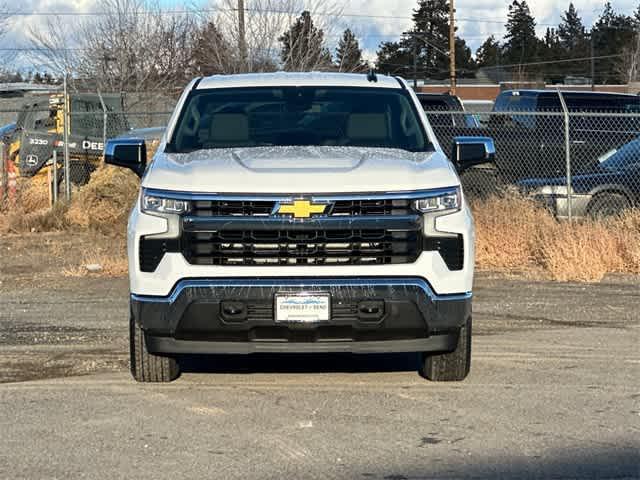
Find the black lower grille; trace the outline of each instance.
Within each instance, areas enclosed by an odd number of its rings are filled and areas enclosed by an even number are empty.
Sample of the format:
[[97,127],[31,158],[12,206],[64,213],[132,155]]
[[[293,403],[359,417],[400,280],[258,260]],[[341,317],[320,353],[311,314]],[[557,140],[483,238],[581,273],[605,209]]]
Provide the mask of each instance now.
[[428,237],[424,239],[423,245],[425,251],[438,251],[442,257],[445,263],[450,270],[455,271],[462,270],[464,265],[464,244],[462,235],[458,235],[454,237]]
[[462,235],[451,237],[423,237],[419,232],[409,231],[366,230],[362,231],[246,231],[230,231],[207,233],[185,233],[181,239],[158,239],[141,237],[139,251],[140,270],[144,272],[154,272],[166,252],[182,252],[189,263],[197,265],[331,265],[342,264],[351,265],[413,263],[422,251],[438,251],[448,268],[453,271],[462,270],[464,265],[464,244]]
[[165,253],[179,251],[179,247],[180,243],[179,239],[158,239],[143,237],[140,239],[139,252],[139,256],[140,268],[142,272],[154,272],[162,259]]
[[183,232],[182,252],[189,263],[200,265],[356,265],[413,263],[422,251],[422,235],[416,231],[360,230],[337,231],[327,230],[296,231],[290,230],[267,231],[263,230],[245,231],[224,230],[213,232]]

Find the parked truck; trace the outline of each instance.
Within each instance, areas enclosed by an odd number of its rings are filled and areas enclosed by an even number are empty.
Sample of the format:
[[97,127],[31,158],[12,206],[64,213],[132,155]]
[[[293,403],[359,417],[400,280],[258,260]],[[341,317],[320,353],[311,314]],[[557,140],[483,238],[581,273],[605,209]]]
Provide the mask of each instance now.
[[[640,96],[627,94],[581,91],[525,90],[507,90],[498,95],[491,114],[481,115],[483,122],[479,125],[470,125],[462,121],[466,114],[451,114],[460,116],[460,121],[453,125],[436,125],[434,129],[441,143],[446,146],[455,136],[474,135],[488,136],[494,139],[497,153],[494,162],[479,166],[464,173],[463,182],[469,193],[479,196],[491,193],[505,185],[512,185],[526,178],[557,177],[566,174],[567,168],[565,118],[560,94],[569,112],[569,130],[570,167],[573,174],[593,171],[601,157],[608,152],[616,149],[640,136]],[[431,117],[439,117],[438,113],[432,112]],[[443,118],[448,118],[449,113],[442,113]]]
[[493,144],[488,138],[456,138],[451,162],[441,148],[414,93],[403,79],[373,74],[276,73],[217,76],[192,80],[180,98],[152,162],[147,164],[144,140],[129,138],[108,141],[104,161],[129,168],[142,177],[140,195],[131,212],[128,229],[130,296],[130,353],[132,374],[138,382],[171,381],[179,375],[179,354],[237,354],[287,352],[421,352],[420,374],[431,380],[463,380],[468,374],[471,360],[472,290],[474,263],[474,231],[472,217],[457,174],[475,164],[493,160]]

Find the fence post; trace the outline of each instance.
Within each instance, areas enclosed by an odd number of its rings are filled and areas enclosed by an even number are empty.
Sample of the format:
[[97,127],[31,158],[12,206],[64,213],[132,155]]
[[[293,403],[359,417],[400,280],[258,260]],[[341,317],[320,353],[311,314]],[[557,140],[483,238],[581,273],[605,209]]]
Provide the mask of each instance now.
[[570,118],[568,109],[562,92],[558,88],[558,93],[564,114],[565,146],[566,168],[566,177],[567,199],[567,209],[568,221],[572,223],[572,189],[571,172],[570,127]]
[[106,144],[107,136],[107,128],[108,114],[106,106],[103,100],[103,98],[99,90],[97,92],[103,111],[103,151]]
[[57,152],[54,147],[53,154],[53,165],[52,169],[53,173],[53,181],[52,179],[53,190],[52,197],[54,206],[58,201],[58,180],[57,157]]
[[64,119],[63,126],[64,148],[64,169],[65,191],[65,199],[68,203],[70,201],[71,193],[70,168],[69,147],[69,137],[70,107],[68,95],[67,76],[65,73],[63,83],[64,98],[63,107],[63,115]]
[[8,174],[7,167],[5,163],[5,146],[4,142],[0,142],[0,206],[3,206],[8,196]]

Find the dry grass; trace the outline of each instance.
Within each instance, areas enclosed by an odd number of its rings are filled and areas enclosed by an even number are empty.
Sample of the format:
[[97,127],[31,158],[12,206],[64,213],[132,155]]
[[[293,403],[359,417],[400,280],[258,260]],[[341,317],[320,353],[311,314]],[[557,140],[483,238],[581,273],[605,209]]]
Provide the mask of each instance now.
[[524,274],[560,281],[600,281],[607,273],[640,273],[640,211],[626,213],[620,217],[603,221],[587,220],[572,224],[556,221],[549,212],[526,199],[514,196],[488,199],[473,205],[477,231],[476,262],[479,269]]
[[100,233],[125,235],[128,214],[135,199],[139,188],[139,179],[134,173],[126,169],[104,165],[97,169],[91,176],[90,182],[81,188],[73,197],[65,216],[66,221],[71,225],[100,232]]
[[[476,262],[479,269],[563,281],[599,281],[608,273],[640,274],[640,211],[629,212],[618,218],[602,221],[588,220],[572,224],[557,221],[550,213],[527,199],[516,196],[501,196],[475,202],[472,206],[477,229]],[[139,188],[139,179],[131,171],[103,165],[94,172],[89,183],[75,192],[70,206],[60,205],[53,209],[48,208],[48,190],[45,176],[33,180],[20,182],[16,206],[0,213],[0,232],[18,233],[68,230],[94,232],[109,236],[123,237],[126,231],[126,220]],[[114,242],[122,252],[94,249],[90,258],[70,259],[73,263],[64,271],[64,275],[77,276],[97,275],[117,276],[126,274],[127,270],[123,243],[120,238]],[[86,264],[99,264],[103,269],[94,273],[86,269]]]
[[19,178],[14,200],[8,201],[6,205],[0,205],[0,233],[49,232],[63,230],[68,227],[68,223],[64,216],[65,210],[64,206],[60,205],[53,209],[50,208],[49,183],[46,175],[37,175],[31,179]]
[[[127,275],[128,271],[127,259],[125,254],[115,254],[99,253],[85,256],[78,265],[73,265],[63,269],[62,274],[67,277],[86,277],[90,276],[113,277],[119,277]],[[99,269],[95,270],[88,268],[90,266],[99,266]]]
[[128,212],[136,197],[140,181],[132,171],[109,166],[101,166],[92,175],[89,183],[74,191],[69,206],[60,201],[53,209],[49,208],[49,189],[46,175],[39,175],[31,179],[20,179],[15,200],[0,209],[0,233],[46,232],[65,230],[70,228],[90,230],[109,235],[125,235]]

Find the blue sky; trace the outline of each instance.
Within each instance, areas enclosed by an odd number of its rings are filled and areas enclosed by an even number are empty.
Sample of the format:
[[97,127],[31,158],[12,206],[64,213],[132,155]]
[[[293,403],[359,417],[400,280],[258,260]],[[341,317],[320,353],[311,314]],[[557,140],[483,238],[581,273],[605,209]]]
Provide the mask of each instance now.
[[[369,58],[374,56],[378,45],[383,41],[397,39],[401,32],[410,26],[411,13],[416,4],[416,0],[321,0],[325,3],[333,2],[341,7],[346,14],[374,15],[384,17],[401,17],[397,18],[361,18],[344,16],[328,35],[328,41],[331,47],[335,45],[341,29],[349,27],[359,36]],[[499,38],[504,34],[504,23],[507,16],[509,0],[456,0],[459,35],[465,38],[474,51],[488,35],[494,34]],[[8,0],[9,6],[18,8],[23,12],[53,12],[57,11],[74,12],[96,11],[97,0],[21,0],[19,8],[16,0]],[[548,25],[557,25],[563,12],[568,6],[569,2],[559,2],[555,0],[530,0],[529,5],[538,23],[538,31],[541,36]],[[4,39],[0,39],[0,46],[8,47],[28,45],[26,32],[28,26],[36,26],[43,21],[43,17],[20,16],[14,19],[11,31]],[[604,0],[575,0],[574,4],[588,27],[603,9]],[[611,0],[612,5],[617,11],[630,14],[638,7],[639,0]],[[224,0],[197,0],[188,2],[188,5],[210,6],[218,4]],[[174,0],[159,0],[163,6],[180,8],[181,3]],[[319,0],[297,0],[312,5],[317,5]],[[67,17],[72,29],[74,17]],[[244,0],[249,7],[252,0]]]

